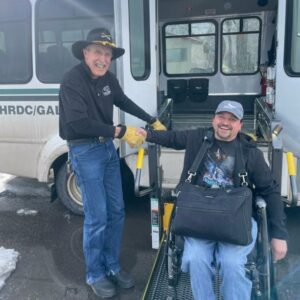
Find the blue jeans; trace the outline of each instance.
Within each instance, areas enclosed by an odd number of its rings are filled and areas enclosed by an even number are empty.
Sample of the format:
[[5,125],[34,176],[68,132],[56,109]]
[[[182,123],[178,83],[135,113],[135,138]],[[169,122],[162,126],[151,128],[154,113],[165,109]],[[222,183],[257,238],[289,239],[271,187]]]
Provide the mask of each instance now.
[[221,293],[224,300],[250,300],[252,284],[250,280],[246,277],[245,270],[245,265],[247,261],[247,256],[252,250],[255,244],[257,235],[257,224],[252,218],[252,233],[253,241],[248,245],[242,246],[206,240],[185,237],[184,250],[181,267],[183,272],[190,272],[191,284],[193,296],[195,300],[211,300],[216,299],[213,288],[213,280],[215,272],[215,268],[212,264],[215,258],[216,265],[220,267],[220,274],[222,279],[221,286]]
[[124,223],[124,206],[121,181],[120,166],[119,158],[113,143],[111,139],[104,142],[94,142],[85,144],[73,145],[69,145],[69,153],[72,166],[76,176],[77,182],[81,191],[84,209],[83,248],[86,265],[86,280],[89,285],[103,278],[111,271],[117,273],[120,269],[119,261],[120,249]]

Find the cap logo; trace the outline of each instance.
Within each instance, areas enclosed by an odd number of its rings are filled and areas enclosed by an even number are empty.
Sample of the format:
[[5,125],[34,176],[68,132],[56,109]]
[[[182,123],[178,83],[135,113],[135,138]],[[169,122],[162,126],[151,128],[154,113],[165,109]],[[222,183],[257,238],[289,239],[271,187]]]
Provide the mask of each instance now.
[[104,39],[109,39],[107,40],[111,41],[111,35],[103,32],[101,32],[101,37]]
[[235,108],[235,106],[230,103],[229,103],[225,105],[224,108]]

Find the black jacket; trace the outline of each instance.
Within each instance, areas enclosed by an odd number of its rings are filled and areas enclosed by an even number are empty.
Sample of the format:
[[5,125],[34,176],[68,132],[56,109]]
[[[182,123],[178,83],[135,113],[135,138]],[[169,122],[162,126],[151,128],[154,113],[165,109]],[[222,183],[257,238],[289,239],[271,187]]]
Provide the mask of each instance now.
[[[267,210],[268,220],[270,227],[270,234],[272,238],[287,239],[287,233],[285,225],[285,216],[282,202],[279,190],[278,185],[273,178],[270,170],[263,156],[263,153],[254,145],[256,144],[248,140],[246,135],[239,133],[237,137],[241,144],[250,186],[255,186],[254,193],[263,197],[267,204]],[[207,133],[207,129],[198,129],[179,131],[157,131],[149,130],[147,136],[147,141],[156,143],[166,147],[168,147],[179,150],[186,149],[185,153],[183,170],[181,175],[180,182],[184,181],[187,177],[189,168],[190,168],[202,144],[205,133]],[[237,182],[238,167],[236,165],[234,175],[234,182]],[[214,139],[214,137],[212,133],[212,143]]]
[[64,75],[60,88],[59,97],[59,133],[61,138],[68,140],[86,138],[90,138],[102,136],[107,137],[114,137],[115,129],[113,122],[113,109],[114,105],[126,112],[139,118],[151,124],[154,121],[152,117],[126,96],[121,88],[117,79],[111,72],[107,72],[104,76],[94,79],[91,77],[91,73],[87,65],[83,61],[77,65]]

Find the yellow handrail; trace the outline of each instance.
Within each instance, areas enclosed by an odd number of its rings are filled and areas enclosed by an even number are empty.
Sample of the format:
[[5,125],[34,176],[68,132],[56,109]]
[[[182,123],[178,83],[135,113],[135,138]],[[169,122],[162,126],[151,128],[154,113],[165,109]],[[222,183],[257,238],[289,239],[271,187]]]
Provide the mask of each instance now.
[[291,206],[297,206],[298,200],[298,195],[296,179],[296,170],[294,160],[294,156],[292,152],[287,152],[287,159],[288,169],[288,173],[290,177],[291,188],[292,194]]
[[287,160],[288,168],[288,172],[290,176],[296,176],[296,170],[294,162],[294,156],[292,152],[287,152]]
[[138,150],[137,160],[136,165],[136,171],[134,188],[135,194],[138,197],[142,197],[152,192],[153,190],[154,189],[150,187],[146,189],[142,190],[140,190],[140,181],[142,169],[143,164],[144,154],[145,153],[144,148],[140,147]]
[[144,152],[144,148],[140,147],[138,150],[138,154],[137,158],[136,167],[138,169],[142,169],[143,164]]

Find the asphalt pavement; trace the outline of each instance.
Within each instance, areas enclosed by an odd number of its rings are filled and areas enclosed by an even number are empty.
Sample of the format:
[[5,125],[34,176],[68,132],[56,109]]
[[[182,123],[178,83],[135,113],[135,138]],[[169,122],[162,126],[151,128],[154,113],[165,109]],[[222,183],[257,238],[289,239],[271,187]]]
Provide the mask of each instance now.
[[[50,192],[48,186],[34,180],[0,174],[0,247],[17,250],[20,254],[15,271],[10,275],[0,293],[0,300],[86,300],[99,300],[85,283],[85,270],[82,248],[82,231],[83,217],[72,214],[58,201],[50,203]],[[126,217],[124,235],[121,254],[121,263],[123,268],[132,274],[136,282],[135,287],[127,290],[118,290],[118,295],[110,299],[131,300],[140,300],[147,282],[156,254],[156,250],[151,249],[150,218],[150,207],[148,198],[141,199],[130,199],[125,202]]]
[[[5,285],[0,291],[0,300],[99,300],[85,283],[85,271],[82,247],[82,231],[83,217],[72,214],[58,201],[50,203],[50,192],[48,186],[33,180],[19,177],[15,177],[0,173],[0,247],[17,250],[20,254],[15,270],[6,281]],[[150,204],[147,198],[138,199],[133,198],[125,201],[126,219],[121,255],[121,263],[123,268],[134,276],[136,283],[134,288],[126,290],[118,290],[118,295],[111,300],[140,300],[149,277],[156,255],[156,250],[151,249],[150,220]],[[276,265],[276,273],[278,293],[278,300],[300,300],[300,241],[299,237],[300,221],[300,207],[286,209],[289,235],[289,250],[287,258]]]

